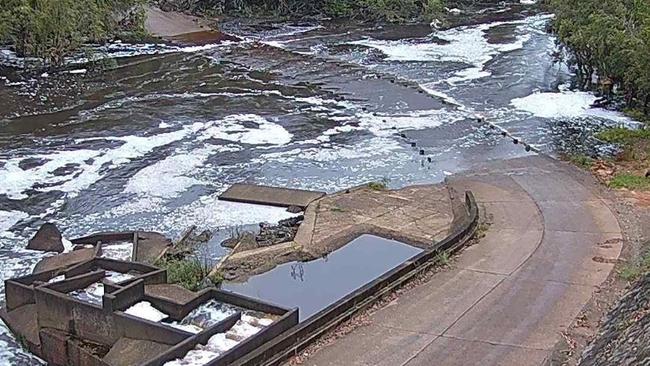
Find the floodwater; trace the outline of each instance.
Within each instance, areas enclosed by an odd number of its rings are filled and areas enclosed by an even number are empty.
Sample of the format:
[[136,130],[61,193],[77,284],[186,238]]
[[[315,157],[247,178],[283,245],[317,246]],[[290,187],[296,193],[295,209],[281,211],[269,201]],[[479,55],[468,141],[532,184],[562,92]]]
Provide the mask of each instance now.
[[[596,125],[630,122],[615,113],[589,108],[595,95],[570,90],[572,74],[553,58],[557,51],[554,38],[545,31],[551,15],[539,14],[522,5],[507,6],[461,17],[473,20],[444,31],[433,32],[429,25],[377,27],[347,23],[297,24],[224,24],[225,31],[245,37],[245,41],[189,46],[132,45],[117,43],[100,48],[107,67],[102,73],[83,63],[81,56],[70,60],[67,71],[31,75],[14,68],[24,63],[5,50],[0,53],[0,120],[0,280],[28,273],[45,254],[24,250],[27,241],[44,221],[56,222],[67,238],[100,230],[156,230],[176,238],[189,224],[218,232],[205,254],[215,260],[225,254],[217,243],[235,228],[253,226],[262,221],[274,222],[291,216],[282,209],[217,201],[218,195],[236,181],[331,191],[387,177],[392,187],[441,181],[444,177],[492,159],[506,159],[526,155],[527,151],[475,121],[478,113],[546,153],[555,153],[559,148],[589,145],[587,130]],[[13,338],[4,330],[0,336],[0,363],[31,364],[38,362],[17,348]]]
[[300,320],[304,320],[404,262],[423,250],[400,242],[371,235],[362,235],[341,248],[331,253],[326,257],[307,262],[292,262],[281,265],[268,272],[252,277],[246,282],[239,284],[232,283],[224,285],[224,289],[264,300],[290,308],[298,307]]

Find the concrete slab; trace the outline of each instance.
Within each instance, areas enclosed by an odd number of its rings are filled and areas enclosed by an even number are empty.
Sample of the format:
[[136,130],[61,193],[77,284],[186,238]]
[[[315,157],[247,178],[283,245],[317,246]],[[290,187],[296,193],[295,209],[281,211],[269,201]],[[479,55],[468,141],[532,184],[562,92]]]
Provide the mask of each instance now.
[[145,285],[144,292],[145,290],[145,295],[165,299],[178,304],[185,304],[191,301],[197,297],[197,293],[193,292],[178,285],[170,284],[159,284],[155,285]]
[[479,176],[473,175],[468,177],[448,178],[448,184],[459,192],[463,192],[469,190],[473,193],[478,202],[488,203],[489,202],[519,202],[531,199],[524,189],[509,176],[503,175],[485,175]]
[[332,344],[306,361],[304,365],[321,366],[347,366],[360,365],[367,366],[393,366],[401,364],[406,355],[414,356],[424,347],[437,337],[433,335],[411,332],[388,328],[373,324],[365,327],[359,328],[347,335],[345,342],[338,341]]
[[[510,275],[522,265],[533,254],[540,244],[543,236],[543,230],[530,230],[500,229],[498,230],[489,230],[483,238],[476,244],[465,249],[455,265],[460,268],[506,275]],[[507,255],[503,254],[507,251]]]
[[553,231],[572,231],[597,233],[601,232],[610,233],[620,233],[620,229],[617,219],[605,204],[599,200],[595,201],[584,201],[580,202],[568,201],[547,201],[537,202],[544,215],[545,229]]
[[559,338],[559,333],[568,327],[591,296],[594,287],[588,286],[569,285],[550,281],[531,281],[511,278],[504,281],[480,301],[448,330],[445,335],[461,339],[547,350],[551,350]]
[[296,206],[304,209],[313,201],[324,196],[324,192],[293,189],[247,184],[234,184],[219,196],[219,200],[266,205],[283,207]]
[[126,366],[139,365],[167,351],[172,346],[151,341],[126,338],[123,337],[118,340],[104,357],[103,360],[111,366]]
[[495,228],[504,229],[535,230],[543,230],[543,220],[535,203],[528,200],[515,203],[507,202],[495,202],[483,203],[479,201],[479,208],[484,212],[487,219]]
[[[513,176],[513,179],[526,190],[531,192],[537,201],[560,201],[575,202],[597,200],[598,198],[594,192],[580,184],[575,184],[575,180],[568,175],[560,172],[554,172],[550,174],[530,174]],[[558,185],[561,185],[562,189],[558,189]]]
[[7,326],[11,329],[14,334],[19,334],[24,336],[25,340],[35,346],[40,345],[39,332],[37,321],[37,317],[36,304],[27,304],[7,313],[5,313],[3,309],[2,317]]
[[38,262],[33,271],[33,273],[45,272],[46,271],[58,269],[64,269],[69,267],[92,259],[95,255],[95,248],[84,248],[61,254],[54,256],[45,258]]
[[150,232],[137,232],[138,237],[137,244],[134,249],[135,251],[135,261],[144,263],[153,264],[166,250],[166,249],[172,245],[172,241],[160,233]]
[[[407,362],[405,366],[428,366],[435,365],[458,366],[470,366],[474,365],[487,366],[511,366],[538,365],[543,363],[551,353],[548,351],[531,349],[472,341],[468,341],[445,337],[438,337],[420,353],[414,358]],[[481,359],[480,364],[476,364],[475,361]]]
[[544,238],[539,248],[523,266],[516,273],[517,277],[530,280],[545,280],[591,286],[600,285],[609,275],[622,248],[622,240],[619,234],[606,233],[600,234],[560,231],[551,231],[546,233]]
[[[407,293],[376,313],[373,317],[374,321],[378,324],[401,330],[436,335],[440,335],[479,300],[499,284],[506,277],[498,275],[459,269],[454,269],[439,274],[417,291]],[[426,313],[422,314],[423,309],[427,309]],[[412,316],[419,313],[421,316]]]

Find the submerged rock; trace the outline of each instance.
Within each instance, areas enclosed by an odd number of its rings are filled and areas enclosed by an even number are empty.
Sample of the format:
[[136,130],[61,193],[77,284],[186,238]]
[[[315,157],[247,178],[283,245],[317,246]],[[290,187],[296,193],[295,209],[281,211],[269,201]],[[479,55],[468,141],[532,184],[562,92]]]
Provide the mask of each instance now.
[[33,237],[28,241],[27,249],[49,252],[56,252],[61,253],[65,250],[62,240],[62,236],[55,224],[45,222]]

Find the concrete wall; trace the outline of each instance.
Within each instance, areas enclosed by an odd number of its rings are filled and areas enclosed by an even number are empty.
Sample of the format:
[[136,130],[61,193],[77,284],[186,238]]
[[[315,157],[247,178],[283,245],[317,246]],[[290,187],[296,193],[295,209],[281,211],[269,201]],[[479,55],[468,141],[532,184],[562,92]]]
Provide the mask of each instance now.
[[126,286],[104,294],[102,300],[104,310],[110,312],[125,309],[140,301],[144,296],[144,280],[138,280]]

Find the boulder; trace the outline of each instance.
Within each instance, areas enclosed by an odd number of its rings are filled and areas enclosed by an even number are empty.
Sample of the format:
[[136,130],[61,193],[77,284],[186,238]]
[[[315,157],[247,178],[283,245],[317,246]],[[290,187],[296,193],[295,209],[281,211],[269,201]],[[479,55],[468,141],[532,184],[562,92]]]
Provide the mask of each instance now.
[[298,206],[292,205],[287,208],[287,212],[292,213],[299,213],[303,211],[303,209],[302,208]]
[[61,233],[55,225],[50,223],[44,223],[33,237],[28,241],[27,249],[49,252],[55,252],[62,253],[64,250]]

